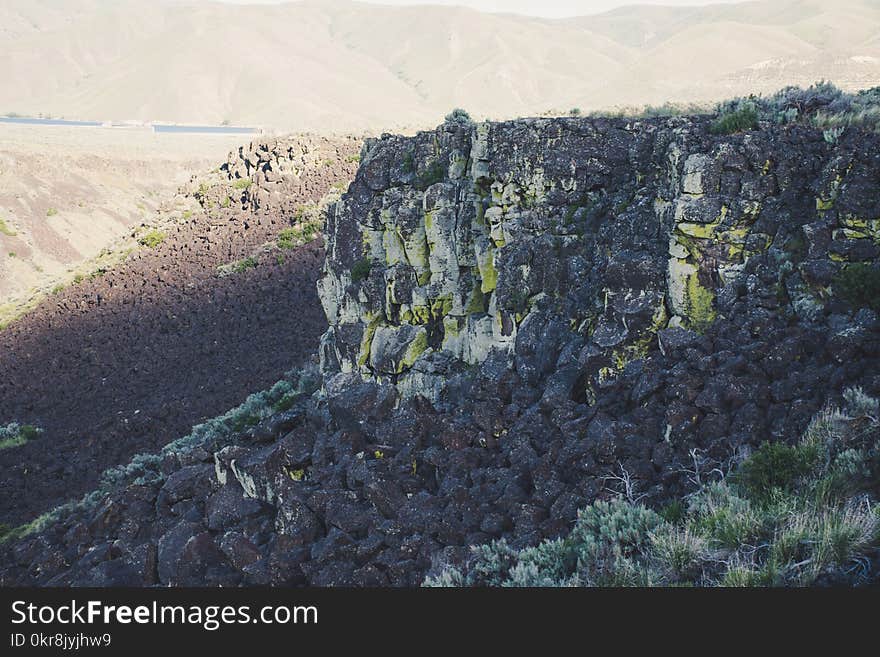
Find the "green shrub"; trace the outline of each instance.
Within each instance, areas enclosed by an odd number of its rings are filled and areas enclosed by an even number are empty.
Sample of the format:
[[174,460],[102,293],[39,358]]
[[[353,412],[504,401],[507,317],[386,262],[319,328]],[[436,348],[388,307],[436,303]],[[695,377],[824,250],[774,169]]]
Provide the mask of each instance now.
[[316,239],[320,232],[322,225],[317,221],[307,221],[299,225],[283,229],[279,234],[275,244],[281,249],[292,249],[303,245]]
[[767,500],[775,490],[791,491],[800,479],[812,471],[818,458],[818,453],[814,447],[805,445],[791,446],[785,444],[764,442],[739,468],[731,477],[732,481],[744,491],[747,497],[760,500]]
[[685,508],[681,501],[676,499],[665,505],[658,513],[664,520],[670,523],[676,523],[683,519],[685,515]]
[[784,125],[799,124],[812,126],[823,131],[823,138],[830,144],[835,144],[847,127],[853,126],[861,129],[877,131],[880,127],[880,87],[862,90],[856,93],[846,93],[830,83],[822,81],[805,88],[791,86],[784,88],[768,97],[756,96],[731,100],[719,105],[716,113],[723,115],[735,112],[748,105],[755,107],[758,119]]
[[657,514],[643,506],[616,499],[609,502],[599,501],[580,511],[574,527],[568,537],[543,542],[537,546],[516,551],[503,540],[473,548],[473,559],[466,574],[456,572],[429,579],[426,584],[431,586],[446,585],[446,581],[459,581],[470,586],[560,586],[581,585],[585,586],[638,585],[648,583],[647,570],[631,559],[650,542],[651,532],[663,522]]
[[32,425],[20,425],[17,423],[11,423],[4,426],[0,426],[0,450],[21,446],[32,440],[38,438],[42,430]]
[[233,181],[232,187],[237,190],[244,190],[249,188],[252,184],[252,180],[247,177],[243,178],[238,178]]
[[37,438],[42,431],[42,430],[32,425],[23,425],[20,429],[20,436],[24,438],[27,441],[33,440]]
[[45,513],[33,520],[16,527],[11,527],[5,524],[0,524],[0,544],[18,540],[29,535],[42,531],[55,521],[60,515],[60,510],[66,507],[60,507],[58,509]]
[[10,228],[4,219],[0,219],[0,233],[10,237],[13,237],[17,235],[17,232]]
[[258,261],[253,257],[250,256],[238,261],[234,265],[233,270],[237,273],[242,273],[250,269],[256,268],[258,265]]
[[47,217],[51,217],[56,215],[58,214],[58,210],[53,207],[51,207],[47,210],[46,215]]
[[763,517],[748,498],[740,497],[732,487],[725,482],[713,482],[702,489],[690,500],[687,524],[694,527],[699,533],[707,537],[714,548],[735,549],[743,545],[752,544],[766,533]]
[[692,581],[700,578],[705,562],[710,558],[711,552],[707,538],[691,527],[679,527],[665,525],[650,535],[650,552],[652,560],[651,568],[656,569],[663,581]]
[[880,267],[862,263],[854,263],[844,267],[835,278],[832,286],[834,291],[844,300],[856,308],[865,307],[880,311]]
[[368,258],[363,258],[354,264],[351,269],[351,276],[352,282],[359,282],[365,279],[369,276],[371,269],[371,264]]
[[296,246],[299,237],[299,233],[296,228],[292,227],[281,230],[277,239],[277,246],[282,249],[291,249]]
[[298,400],[302,398],[301,393],[293,392],[285,395],[279,400],[272,407],[275,412],[283,412],[292,408]]
[[143,235],[138,240],[138,244],[151,249],[155,248],[166,239],[167,235],[163,232],[157,229],[153,229]]
[[241,274],[251,269],[258,267],[259,263],[255,257],[251,256],[238,260],[222,265],[217,268],[217,272],[218,276],[223,277],[229,276],[235,274]]
[[710,130],[713,134],[726,135],[755,129],[758,125],[758,114],[754,104],[746,102],[740,107],[724,113],[715,120],[710,126]]
[[503,540],[472,548],[473,555],[463,569],[447,568],[424,581],[429,586],[597,586],[640,585],[759,586],[810,586],[822,581],[859,585],[878,575],[872,557],[880,547],[880,506],[876,499],[880,482],[880,403],[857,388],[844,392],[845,410],[825,409],[813,419],[798,446],[765,442],[727,478],[707,484],[688,497],[688,504],[668,504],[660,516],[642,506],[619,499],[609,502],[598,501],[582,510],[568,536],[546,540],[533,547],[515,550]]
[[445,123],[468,124],[473,122],[468,112],[461,108],[456,108],[446,115],[445,119]]

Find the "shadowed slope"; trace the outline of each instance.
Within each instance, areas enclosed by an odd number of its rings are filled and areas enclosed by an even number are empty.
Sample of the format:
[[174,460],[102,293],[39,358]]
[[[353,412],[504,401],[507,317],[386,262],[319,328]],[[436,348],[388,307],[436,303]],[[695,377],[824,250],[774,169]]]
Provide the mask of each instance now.
[[[315,140],[307,157],[313,163],[278,183],[286,190],[278,204],[258,182],[241,197],[250,199],[251,209],[220,209],[205,193],[206,210],[175,227],[154,249],[141,249],[115,269],[64,290],[46,300],[32,312],[0,332],[0,423],[19,420],[45,429],[39,440],[0,453],[0,521],[14,525],[92,489],[104,468],[125,461],[137,452],[155,449],[186,432],[194,423],[223,411],[252,392],[278,380],[285,371],[304,362],[315,349],[326,322],[314,287],[324,255],[319,240],[292,250],[270,246],[295,216],[290,207],[318,199],[353,176],[355,164],[350,161],[360,145],[354,140]],[[246,259],[253,264],[227,276],[218,276],[217,267]],[[259,210],[252,209],[257,198],[264,198]],[[227,190],[242,195],[232,183]]]

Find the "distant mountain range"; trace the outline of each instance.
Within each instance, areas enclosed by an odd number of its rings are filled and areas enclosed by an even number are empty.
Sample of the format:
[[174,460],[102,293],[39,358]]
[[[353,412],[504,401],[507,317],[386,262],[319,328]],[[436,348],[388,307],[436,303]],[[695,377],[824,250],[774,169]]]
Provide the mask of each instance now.
[[241,5],[163,0],[5,0],[0,7],[0,113],[43,114],[81,118],[260,125],[270,128],[331,132],[412,128],[434,124],[452,107],[463,106],[476,117],[503,118],[578,107],[584,111],[621,106],[716,100],[744,93],[773,91],[787,84],[807,84],[824,77],[849,90],[880,84],[880,3],[875,0],[778,0],[700,7],[631,6],[595,16],[555,20],[485,13],[457,7],[387,7],[340,0],[309,0],[282,5]]

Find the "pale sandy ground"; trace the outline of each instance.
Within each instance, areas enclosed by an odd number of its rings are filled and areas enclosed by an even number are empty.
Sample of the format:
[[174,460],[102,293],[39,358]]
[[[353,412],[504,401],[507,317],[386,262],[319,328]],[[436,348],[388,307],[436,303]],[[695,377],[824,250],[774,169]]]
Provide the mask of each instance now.
[[53,286],[84,261],[91,259],[141,223],[153,221],[161,204],[169,202],[192,174],[216,168],[233,148],[250,140],[248,135],[211,135],[157,134],[141,129],[0,125],[0,243],[0,306],[27,296],[35,289]]

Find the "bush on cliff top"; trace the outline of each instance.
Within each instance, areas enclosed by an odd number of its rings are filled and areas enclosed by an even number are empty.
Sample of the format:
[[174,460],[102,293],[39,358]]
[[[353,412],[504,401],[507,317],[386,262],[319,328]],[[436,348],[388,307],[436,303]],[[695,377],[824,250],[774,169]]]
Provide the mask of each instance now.
[[[751,119],[756,123],[760,120],[782,125],[799,124],[809,125],[839,135],[846,127],[853,126],[875,131],[880,129],[880,86],[853,93],[846,93],[829,82],[822,81],[805,88],[789,86],[769,96],[753,96],[733,99],[717,105],[716,112],[719,117],[713,125],[713,131],[726,134],[725,130],[735,131],[745,129],[737,126],[748,125]],[[754,108],[754,116],[749,112],[749,108]]]
[[461,108],[455,108],[450,113],[445,116],[445,122],[449,123],[468,124],[473,122],[469,113],[465,110]]
[[734,109],[724,112],[711,124],[710,131],[714,134],[721,134],[726,135],[754,129],[758,127],[758,115],[757,110],[753,103],[745,102]]
[[815,417],[797,446],[765,445],[744,461],[732,475],[705,485],[684,501],[685,512],[666,519],[640,504],[622,498],[596,502],[580,512],[570,535],[518,551],[502,540],[474,548],[472,558],[464,569],[447,568],[424,582],[430,586],[603,586],[614,585],[791,586],[836,583],[858,584],[878,575],[871,572],[870,560],[880,549],[880,422],[880,404],[856,388],[845,392],[845,410],[828,409]]

